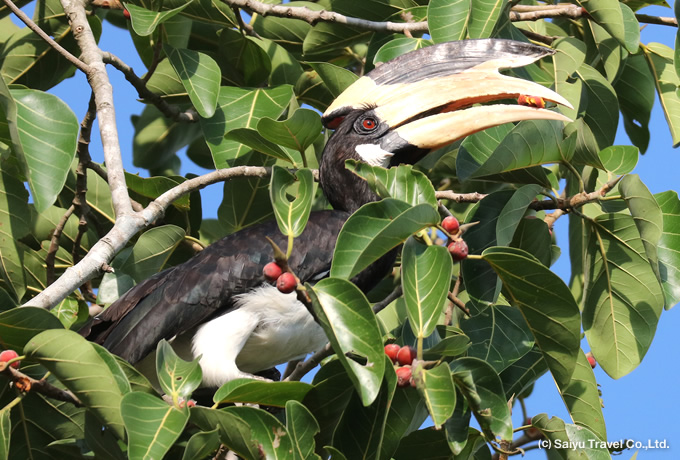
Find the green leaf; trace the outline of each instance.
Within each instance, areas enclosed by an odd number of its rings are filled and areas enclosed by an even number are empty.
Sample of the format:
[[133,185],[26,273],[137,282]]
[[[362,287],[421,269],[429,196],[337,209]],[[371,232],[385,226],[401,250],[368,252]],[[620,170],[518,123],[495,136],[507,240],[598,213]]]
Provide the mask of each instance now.
[[4,349],[12,349],[16,351],[21,351],[31,338],[48,329],[63,329],[63,325],[58,318],[45,309],[34,307],[23,307],[25,308],[11,309],[0,313],[0,345]]
[[471,0],[470,13],[467,26],[469,38],[486,38],[491,37],[495,27],[501,15],[504,6],[504,2],[497,0]]
[[220,88],[221,72],[216,62],[209,56],[203,53],[187,49],[176,48],[164,44],[164,50],[172,66],[179,77],[190,98],[191,102],[202,117],[209,118],[214,115]]
[[466,39],[467,25],[471,12],[471,0],[452,1],[448,0],[431,0],[428,5],[428,21],[429,29],[432,40],[436,43]]
[[352,27],[339,24],[320,22],[315,25],[305,38],[303,44],[303,53],[305,57],[311,61],[332,60],[346,54],[346,49],[359,43],[366,42],[373,35],[372,31],[356,29]]
[[470,339],[471,343],[467,355],[481,359],[490,364],[496,372],[500,373],[530,351],[534,344],[533,336],[522,316],[520,311],[516,308],[498,304],[487,309],[483,312],[460,322],[461,328]]
[[300,382],[268,382],[249,379],[236,379],[226,383],[220,387],[213,397],[213,402],[222,404],[235,402],[240,403],[257,404],[267,406],[284,407],[287,401],[302,401],[312,387],[308,384]]
[[364,179],[375,193],[382,198],[391,197],[405,202],[414,206],[426,202],[434,207],[438,206],[433,185],[425,174],[415,169],[410,165],[401,165],[387,169],[377,166],[372,166],[360,161],[346,160],[346,167],[353,172]]
[[639,232],[645,249],[645,253],[658,279],[660,280],[659,265],[657,251],[657,247],[663,231],[663,217],[662,212],[654,197],[649,190],[636,174],[627,175],[619,182],[618,187],[622,197],[627,204],[636,226]]
[[10,416],[11,412],[8,410],[2,410],[0,413],[0,459],[4,460],[8,459],[10,446],[11,424]]
[[[126,184],[129,190],[141,196],[152,200],[157,198],[167,191],[185,181],[184,177],[167,177],[161,176],[145,178],[139,176],[135,174],[131,174],[126,172],[125,177]],[[183,211],[188,211],[190,208],[190,196],[187,194],[173,201],[171,205]]]
[[639,156],[639,152],[638,148],[631,146],[610,146],[600,151],[599,154],[602,163],[606,170],[614,174],[628,174],[634,169],[638,161]]
[[560,392],[565,403],[573,420],[577,425],[585,427],[592,431],[600,440],[605,441],[607,440],[605,423],[602,411],[602,402],[600,398],[599,389],[591,366],[584,352],[581,350],[579,355],[574,373],[568,385],[564,387],[560,387]]
[[187,443],[183,455],[182,460],[191,460],[210,457],[213,458],[216,451],[219,449],[220,445],[219,428],[216,428],[211,431],[201,431],[193,434]]
[[335,278],[327,278],[322,280],[312,288],[306,284],[316,314],[337,355],[350,377],[364,405],[369,405],[374,401],[378,394],[385,369],[385,362],[381,335],[376,318],[367,300],[358,288],[347,280]]
[[[618,112],[619,108],[618,101],[614,90],[610,84],[598,71],[584,63],[577,71],[578,76],[583,82],[583,89],[587,95],[587,107],[580,107],[585,110],[584,120],[592,131],[599,150],[606,148],[614,143],[618,122]],[[618,8],[618,1],[614,0],[617,10]]]
[[0,165],[0,277],[11,291],[15,301],[23,298],[26,288],[23,266],[23,247],[17,241],[27,235],[31,231],[30,210],[28,203],[28,193],[21,181]]
[[655,99],[655,80],[643,54],[629,56],[626,60],[618,80],[614,83],[626,132],[634,145],[638,147],[642,153],[646,152],[649,142],[649,123]]
[[156,351],[156,371],[160,385],[164,393],[170,396],[175,404],[178,404],[179,399],[188,399],[196,388],[198,388],[202,380],[202,372],[199,363],[197,359],[189,362],[179,358],[169,343],[164,339],[158,343]]
[[585,458],[595,460],[603,460],[612,458],[601,440],[588,429],[577,425],[566,424],[560,419],[556,417],[549,419],[546,414],[540,414],[532,418],[532,426],[538,428],[552,446],[557,446],[553,450],[562,458],[569,460],[573,460]]
[[439,429],[453,413],[456,403],[456,394],[450,368],[445,362],[431,369],[423,369],[416,365],[414,371],[414,375],[417,387],[425,402],[430,416],[434,424],[435,428]]
[[221,442],[238,455],[247,459],[261,459],[256,441],[252,439],[254,434],[251,426],[237,414],[223,410],[218,410],[197,406],[190,409],[190,421],[204,431],[209,431],[218,428]]
[[109,427],[120,440],[124,439],[125,434],[120,409],[120,403],[122,395],[115,378],[109,367],[87,340],[75,331],[53,329],[42,332],[31,339],[23,349],[28,358],[36,360],[45,367],[91,411],[95,414],[100,421]]
[[436,210],[428,204],[421,204],[412,207],[405,203],[391,198],[365,205],[352,215],[344,225],[338,237],[334,253],[331,271],[331,277],[350,278],[358,273],[391,249],[402,243],[412,234],[426,227],[436,225],[439,221],[439,216]]
[[614,378],[618,378],[630,372],[638,366],[651,344],[664,303],[663,292],[645,252],[645,248],[633,218],[622,214],[608,214],[584,221],[583,259],[585,278],[583,309],[583,328],[594,355],[605,371]]
[[123,272],[129,274],[139,283],[159,271],[165,264],[176,246],[182,241],[185,236],[184,230],[174,225],[163,225],[163,226],[152,228],[141,235],[135,244],[129,256],[125,262],[119,269]]
[[[421,426],[428,417],[428,412],[424,402],[419,393],[409,388],[404,388],[403,390],[396,391],[390,404],[385,424],[381,449],[382,453],[381,458],[385,459],[392,458],[394,453],[399,446],[401,439],[410,432]],[[391,372],[386,369],[386,373]]]
[[503,439],[512,439],[512,425],[511,416],[500,379],[488,363],[478,359],[469,357],[456,359],[450,364],[454,382],[459,390],[463,393],[472,411],[483,430],[490,440],[497,436]]
[[283,160],[295,165],[294,159],[283,149],[275,143],[269,141],[260,133],[254,129],[248,128],[237,128],[226,133],[225,140],[237,142],[255,151],[272,157],[278,160]]
[[223,138],[227,131],[237,128],[251,128],[255,129],[259,120],[264,117],[278,119],[292,100],[293,94],[293,87],[286,85],[267,89],[248,89],[221,86],[218,101],[218,105],[215,115],[209,119],[200,119],[199,123],[212,153],[215,166],[219,168],[230,166],[235,159],[246,154],[249,150],[237,142]]
[[634,12],[629,6],[624,3],[619,3],[622,13],[625,32],[625,39],[624,43],[625,48],[629,53],[634,54],[638,53],[640,44],[640,25]]
[[678,235],[680,235],[680,201],[676,192],[672,191],[667,191],[654,196],[663,214],[663,231],[658,246],[659,268],[661,279],[666,301],[666,308],[669,309],[680,301],[680,255],[677,250],[680,243]]
[[293,449],[293,443],[289,434],[282,423],[277,418],[261,409],[245,406],[225,408],[224,412],[230,413],[235,415],[245,422],[250,427],[252,438],[257,441],[256,450],[259,454],[257,458],[277,459],[281,458],[283,459],[288,458]]
[[[220,31],[219,42],[219,61],[222,71],[222,78],[230,83],[230,86],[243,86],[258,87],[267,81],[272,70],[272,63],[270,57],[260,45],[259,40],[254,40],[237,30],[226,28]],[[296,83],[288,81],[284,83]]]
[[541,262],[545,266],[549,268],[553,261],[553,252],[556,247],[552,243],[552,239],[550,231],[547,225],[544,221],[533,216],[528,216],[521,219],[509,246],[523,250],[529,253]]
[[181,434],[189,418],[189,414],[187,410],[182,411],[168,404],[158,397],[146,393],[132,392],[123,397],[121,404],[121,412],[128,435],[128,456],[132,459],[162,459]]
[[534,346],[530,351],[500,374],[506,396],[508,399],[514,396],[523,394],[540,377],[548,371],[547,365],[538,347]]
[[407,240],[402,252],[402,258],[401,281],[410,325],[417,338],[425,338],[433,332],[447,303],[446,301],[450,286],[452,270],[452,260],[448,250],[441,246],[426,246],[412,237]]
[[410,460],[414,459],[425,460],[437,460],[450,459],[452,456],[446,437],[446,433],[442,430],[437,430],[432,427],[413,431],[404,437],[393,457],[396,460]]
[[628,53],[617,40],[613,38],[603,28],[593,21],[589,19],[588,24],[590,27],[595,44],[599,52],[601,61],[608,81],[612,83],[615,81],[621,69],[622,63],[626,58]]
[[307,109],[298,109],[293,113],[292,117],[282,121],[276,121],[271,118],[266,117],[261,119],[257,125],[257,129],[261,136],[270,141],[283,146],[296,150],[302,154],[320,135],[322,128],[320,117],[317,112]]
[[80,302],[73,297],[67,297],[57,304],[51,311],[61,322],[66,329],[70,328],[84,315],[85,319],[90,318],[86,304]]
[[160,12],[148,10],[131,3],[126,3],[125,7],[130,13],[132,27],[136,34],[142,36],[146,36],[151,35],[158,26],[179,13],[192,3],[193,0],[189,0],[177,8]]
[[314,453],[315,449],[315,444],[314,437],[319,431],[319,426],[310,411],[298,401],[288,401],[285,405],[286,423],[287,430],[290,435],[293,446],[293,450],[294,458],[303,460],[312,458],[316,459],[322,458]]
[[[314,192],[312,172],[308,169],[298,170],[294,175],[284,168],[274,164],[272,171],[270,187],[270,198],[279,228],[282,233],[291,237],[297,237],[302,233],[307,223],[311,209]],[[296,184],[297,190],[293,201],[288,196],[287,191]]]
[[339,96],[342,92],[359,78],[357,75],[350,71],[341,67],[325,62],[310,62],[308,63],[319,77],[334,98]]
[[[63,188],[75,153],[79,128],[78,120],[68,106],[56,96],[31,89],[14,89],[10,91],[16,105],[16,131],[10,130],[16,154],[25,162],[29,185],[37,212],[42,212],[52,205]],[[4,109],[8,113],[7,100],[3,98]]]
[[643,51],[654,79],[655,86],[670,130],[673,141],[673,147],[680,145],[680,100],[677,94],[677,89],[680,84],[680,79],[675,72],[673,65],[673,51],[667,46],[657,43],[651,43],[643,47]]
[[618,0],[576,0],[582,6],[595,21],[600,25],[613,37],[620,43],[625,46],[626,44],[626,31],[624,25],[623,16]]
[[373,60],[374,64],[387,62],[397,57],[407,53],[413,51],[432,45],[432,41],[428,39],[418,38],[404,37],[394,39],[382,46],[376,53]]
[[496,247],[485,250],[482,256],[493,268],[503,282],[504,292],[511,303],[519,308],[534,336],[536,343],[543,353],[545,359],[558,385],[566,385],[570,380],[575,367],[580,345],[580,314],[578,306],[574,300],[569,289],[559,277],[527,253],[518,249]]

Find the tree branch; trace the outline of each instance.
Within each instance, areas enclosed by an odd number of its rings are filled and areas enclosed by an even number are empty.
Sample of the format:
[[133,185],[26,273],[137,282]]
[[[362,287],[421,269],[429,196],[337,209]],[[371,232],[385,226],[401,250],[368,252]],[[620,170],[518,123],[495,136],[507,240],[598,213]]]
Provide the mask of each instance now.
[[86,74],[91,71],[90,66],[72,54],[53,39],[45,32],[22,11],[10,0],[3,0],[10,10],[36,34],[70,62],[75,66]]
[[67,402],[73,404],[77,407],[82,407],[80,400],[71,392],[67,390],[63,390],[51,384],[45,378],[38,380],[33,378],[9,366],[4,363],[0,363],[0,374],[9,378],[17,389],[23,393],[34,391],[55,400]]
[[132,212],[131,204],[126,185],[116,122],[113,95],[113,89],[107,75],[102,53],[98,46],[88,22],[84,0],[61,0],[61,4],[71,24],[74,36],[82,53],[82,59],[89,67],[86,73],[90,85],[95,96],[99,126],[113,204],[117,218]]
[[137,76],[132,68],[110,52],[103,52],[103,58],[104,62],[112,65],[118,70],[123,73],[127,81],[137,90],[139,97],[151,103],[168,118],[180,122],[198,122],[198,115],[194,109],[183,112],[176,107],[169,104],[158,95],[149,90],[146,85],[146,82]]

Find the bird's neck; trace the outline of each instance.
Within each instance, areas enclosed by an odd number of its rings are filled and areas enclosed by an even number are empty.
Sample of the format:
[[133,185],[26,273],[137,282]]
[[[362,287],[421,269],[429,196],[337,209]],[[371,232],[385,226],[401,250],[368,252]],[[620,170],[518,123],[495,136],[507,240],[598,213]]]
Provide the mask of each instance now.
[[328,146],[322,158],[319,170],[319,183],[325,195],[334,209],[352,213],[367,203],[380,200],[379,196],[370,188],[367,182],[346,168],[344,163],[348,159],[359,159],[355,152],[339,151],[328,151]]

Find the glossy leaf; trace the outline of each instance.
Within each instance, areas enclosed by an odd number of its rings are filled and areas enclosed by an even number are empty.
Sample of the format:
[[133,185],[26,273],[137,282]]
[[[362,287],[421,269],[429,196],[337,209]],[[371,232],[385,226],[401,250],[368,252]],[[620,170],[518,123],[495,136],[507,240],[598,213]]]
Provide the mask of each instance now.
[[606,430],[599,391],[593,370],[584,352],[581,350],[579,355],[574,373],[568,385],[560,388],[560,392],[574,423],[587,428],[593,432],[600,440],[605,441],[607,440]]
[[646,255],[644,245],[633,218],[622,214],[609,214],[586,221],[583,249],[585,276],[583,311],[583,328],[594,355],[605,371],[614,378],[618,378],[630,372],[638,366],[650,346],[664,303],[663,292]]
[[79,126],[77,118],[66,104],[54,95],[28,89],[11,89],[11,94],[16,104],[16,131],[19,138],[13,137],[13,146],[18,149],[16,153],[24,158],[27,168],[28,182],[35,205],[39,213],[53,204],[65,183],[75,152]]
[[27,235],[31,229],[30,210],[28,203],[28,193],[21,181],[16,178],[4,168],[0,167],[0,277],[12,293],[15,300],[20,300],[24,295],[26,288],[23,266],[23,248],[17,241]]
[[391,197],[405,202],[414,206],[423,203],[428,203],[434,207],[437,206],[434,187],[426,175],[409,165],[401,165],[387,169],[354,160],[346,160],[346,167],[364,179],[375,193],[382,198]]
[[[409,388],[402,391],[395,391],[394,395],[389,407],[384,429],[381,449],[382,453],[381,458],[386,459],[392,458],[394,453],[399,446],[400,440],[408,433],[416,429],[422,425],[428,416],[428,412],[424,402],[419,393]],[[391,372],[386,369],[386,373]]]
[[428,5],[428,22],[430,34],[434,43],[440,43],[450,41],[461,40],[466,37],[467,25],[470,16],[471,0],[454,1],[446,0],[431,0]]
[[414,378],[416,377],[417,387],[425,402],[430,416],[434,424],[435,428],[440,428],[453,413],[456,403],[456,394],[450,368],[445,362],[431,369],[420,369],[416,366]]
[[626,37],[625,28],[623,24],[623,15],[619,6],[618,0],[577,0],[578,2],[598,24],[602,26],[606,31],[620,43],[625,46],[626,42]]
[[540,219],[528,216],[520,220],[512,240],[508,246],[520,249],[527,252],[536,258],[546,267],[550,267],[553,261],[553,255],[554,247],[550,231],[546,223]]
[[238,455],[246,459],[261,459],[256,442],[252,439],[254,434],[251,426],[237,414],[223,410],[210,409],[205,407],[197,406],[190,409],[190,421],[204,431],[209,431],[218,428],[221,443],[225,445]]
[[144,459],[163,458],[181,434],[189,418],[188,410],[182,411],[169,405],[160,398],[146,393],[132,392],[123,397],[121,404],[121,412],[128,435],[128,456],[132,459]]
[[503,1],[497,0],[471,0],[470,13],[467,26],[469,38],[486,38],[491,37],[495,27],[501,15],[504,5]]
[[[294,175],[284,168],[274,165],[272,172],[270,187],[270,197],[279,228],[282,233],[291,237],[297,237],[302,233],[307,223],[311,209],[314,192],[312,172],[308,169],[298,170]],[[287,191],[296,184],[297,189],[293,200],[289,199]]]
[[406,53],[429,46],[433,44],[431,40],[422,38],[413,38],[406,37],[402,38],[398,38],[390,41],[381,47],[375,54],[373,62],[374,64],[387,62]]
[[677,94],[676,91],[680,83],[680,79],[675,72],[673,65],[673,51],[666,46],[658,43],[649,43],[643,50],[653,76],[658,96],[660,100],[673,141],[673,146],[676,147],[680,144],[680,99]]
[[184,360],[178,357],[170,344],[166,340],[161,340],[158,345],[156,351],[156,371],[160,385],[164,393],[170,396],[176,405],[182,399],[188,399],[196,388],[201,384],[202,378],[202,372],[197,359],[190,362]]
[[439,215],[433,207],[427,204],[421,204],[412,207],[401,201],[389,198],[365,205],[350,217],[340,232],[334,253],[331,271],[331,277],[351,278],[391,249],[402,243],[412,234],[424,228],[434,225],[439,222]]
[[286,420],[286,424],[287,430],[290,435],[293,446],[294,458],[298,458],[302,460],[311,458],[316,459],[322,458],[314,453],[315,447],[314,437],[319,431],[319,426],[310,411],[298,401],[291,400],[285,404]]
[[35,307],[26,307],[19,309],[11,309],[0,313],[0,345],[4,349],[12,349],[18,352],[23,349],[30,339],[42,332],[49,329],[63,329],[63,325],[56,316],[44,309]]
[[498,374],[518,360],[528,352],[533,347],[534,341],[530,331],[519,310],[505,305],[495,305],[480,314],[460,322],[462,329],[470,339],[471,343],[467,355],[481,359],[489,363]]
[[281,115],[292,99],[293,94],[292,87],[285,85],[269,89],[245,89],[233,87],[221,87],[216,114],[208,120],[200,119],[200,125],[212,153],[215,166],[221,168],[228,166],[237,158],[246,154],[250,149],[243,146],[237,142],[225,139],[224,135],[229,131],[236,128],[256,128],[259,119],[266,117],[277,119]]
[[214,430],[208,431],[200,431],[193,434],[187,443],[183,455],[182,460],[192,460],[200,458],[214,457],[215,452],[219,449],[220,445],[219,429],[215,428]]
[[245,406],[228,407],[223,411],[235,415],[245,422],[250,428],[253,439],[257,441],[256,449],[264,453],[265,458],[270,459],[288,458],[289,454],[293,449],[293,441],[283,425],[276,417],[261,409]]
[[432,245],[428,246],[419,242],[411,236],[405,244],[402,253],[401,281],[410,325],[416,337],[425,338],[433,332],[447,303],[446,301],[451,282],[452,267],[451,256],[445,247]]
[[125,263],[121,266],[120,270],[125,273],[130,274],[135,280],[138,283],[161,270],[167,261],[175,247],[181,242],[185,235],[184,230],[173,225],[165,225],[153,228],[144,233],[139,237]]
[[153,33],[156,28],[161,24],[179,13],[192,3],[193,0],[191,0],[176,8],[160,12],[156,11],[151,11],[131,3],[126,3],[125,8],[129,11],[132,27],[137,35],[143,36],[147,36]]
[[96,415],[99,420],[110,428],[118,439],[124,439],[123,421],[120,410],[120,403],[122,396],[115,378],[108,366],[85,338],[73,331],[53,329],[42,332],[31,339],[24,348],[24,353],[28,357],[37,361],[46,368],[67,388],[76,395],[83,404]]
[[322,62],[310,62],[309,64],[318,75],[330,93],[334,98],[338,96],[348,87],[359,78],[354,73],[330,63]]
[[643,54],[629,56],[626,60],[618,80],[614,83],[626,132],[633,143],[644,153],[649,145],[649,123],[655,98],[655,79],[645,59]]
[[258,122],[257,127],[258,132],[266,139],[277,144],[296,150],[303,154],[306,149],[313,144],[320,134],[322,129],[320,117],[316,112],[306,109],[298,109],[293,113],[292,117],[282,121],[277,121],[267,117],[263,118]]
[[348,281],[336,278],[326,278],[317,283],[313,289],[307,284],[307,289],[320,322],[340,360],[350,377],[364,405],[371,404],[378,395],[385,368],[384,354],[382,348],[382,338],[377,321],[368,301],[357,287]]
[[600,158],[606,170],[614,174],[628,174],[634,169],[638,161],[639,156],[639,152],[637,148],[632,146],[617,146],[619,145],[607,147],[599,152]]
[[241,403],[256,404],[268,406],[285,407],[287,401],[302,401],[312,387],[309,384],[300,382],[268,382],[249,379],[236,379],[226,383],[220,387],[213,397],[213,401],[217,403]]
[[268,155],[276,159],[285,161],[295,165],[294,159],[283,149],[277,144],[268,140],[257,131],[250,128],[237,128],[226,133],[225,140],[238,142],[244,146],[254,150],[254,151]]
[[666,308],[669,309],[680,301],[680,256],[676,249],[680,243],[678,241],[678,235],[680,235],[680,201],[676,192],[669,191],[654,195],[655,198],[663,214],[663,231],[658,246],[659,270],[666,301]]
[[[586,93],[588,98],[588,102],[584,116],[584,120],[591,129],[598,148],[600,150],[613,144],[618,124],[618,113],[619,107],[617,98],[613,88],[607,80],[598,72],[587,64],[583,64],[577,71],[578,76],[583,82],[583,88]],[[618,2],[614,0],[617,10],[618,8]]]
[[491,439],[497,436],[503,439],[512,439],[512,424],[510,411],[507,404],[500,379],[489,364],[476,358],[461,358],[452,362],[450,366],[455,384],[465,397],[475,417],[486,434]]
[[511,303],[519,308],[534,336],[536,343],[543,353],[545,359],[558,385],[565,385],[570,379],[573,372],[580,347],[580,314],[579,309],[568,288],[559,277],[527,253],[516,249],[496,247],[488,249],[481,255],[491,265],[503,282],[505,295]]
[[190,99],[197,111],[202,117],[209,118],[214,115],[220,88],[221,73],[218,65],[210,56],[196,51],[172,47],[166,44],[164,49],[169,61],[174,69],[188,94]]
[[622,13],[625,32],[624,46],[627,51],[632,54],[636,54],[639,50],[640,40],[640,25],[634,12],[629,6],[622,2],[619,4]]

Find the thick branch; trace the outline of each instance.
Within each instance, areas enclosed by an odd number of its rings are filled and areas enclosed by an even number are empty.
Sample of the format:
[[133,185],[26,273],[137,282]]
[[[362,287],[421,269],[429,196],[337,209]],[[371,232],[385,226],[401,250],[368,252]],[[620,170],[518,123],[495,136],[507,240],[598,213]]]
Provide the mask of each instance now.
[[148,89],[145,81],[140,78],[134,73],[133,69],[113,54],[105,51],[103,55],[104,62],[109,63],[124,74],[126,80],[130,82],[137,91],[140,98],[145,100],[151,103],[168,118],[180,122],[194,122],[198,121],[198,114],[192,109],[185,112],[181,111],[175,106],[170,105],[158,95]]
[[100,131],[114,209],[117,217],[133,212],[125,181],[124,171],[117,129],[113,96],[113,89],[108,78],[103,60],[102,51],[98,48],[97,43],[88,22],[83,0],[60,0],[65,12],[70,21],[74,36],[82,53],[82,60],[90,67],[86,73],[90,85],[95,96]]
[[278,17],[299,19],[313,25],[319,22],[329,22],[343,24],[359,28],[363,30],[380,31],[403,33],[406,31],[413,32],[428,32],[428,27],[427,22],[397,23],[388,21],[382,22],[371,21],[363,19],[346,16],[338,13],[325,10],[314,11],[306,7],[294,7],[283,5],[275,5],[267,4],[254,0],[223,0],[228,6],[241,8],[251,13],[255,13],[265,16],[269,15]]

